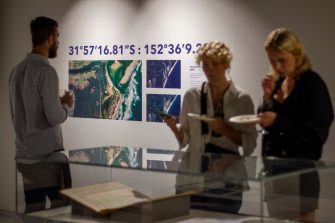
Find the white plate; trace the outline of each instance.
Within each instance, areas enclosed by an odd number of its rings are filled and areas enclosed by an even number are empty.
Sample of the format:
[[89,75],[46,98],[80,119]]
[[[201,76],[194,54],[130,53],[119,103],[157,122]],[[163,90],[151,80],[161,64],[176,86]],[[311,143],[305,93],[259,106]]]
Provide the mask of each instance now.
[[209,117],[205,115],[201,115],[192,113],[188,113],[187,115],[192,118],[205,121],[205,122],[209,122],[214,120],[214,118]]
[[230,118],[229,121],[235,123],[246,124],[257,123],[259,121],[259,117],[256,116],[258,115],[241,115],[239,116],[235,116]]

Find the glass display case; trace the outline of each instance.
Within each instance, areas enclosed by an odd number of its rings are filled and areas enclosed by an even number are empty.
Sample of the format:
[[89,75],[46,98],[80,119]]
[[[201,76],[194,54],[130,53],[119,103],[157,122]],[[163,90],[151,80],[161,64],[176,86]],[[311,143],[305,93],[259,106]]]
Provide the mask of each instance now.
[[[188,218],[195,210],[208,212],[208,217],[217,213],[228,213],[248,218],[252,217],[260,222],[272,219],[299,221],[300,215],[316,208],[315,217],[316,222],[333,222],[334,218],[332,212],[335,202],[335,192],[333,188],[335,181],[335,163],[317,162],[307,160],[252,157],[244,157],[228,154],[201,154],[193,156],[191,161],[189,152],[147,148],[112,146],[70,150],[66,155],[70,163],[62,163],[60,168],[61,183],[55,184],[62,193],[63,203],[59,204],[49,199],[40,210],[34,210],[27,214],[58,220],[71,219],[92,219],[96,222],[103,221],[139,222],[176,221],[179,217]],[[26,211],[23,184],[27,185],[27,177],[18,172],[17,183],[17,212],[22,213]],[[46,166],[38,168],[47,170],[50,163],[54,164],[62,160],[57,154],[54,158],[48,158]],[[49,186],[56,182],[52,178],[49,185],[44,182],[39,184]],[[71,171],[70,177],[66,174],[68,166]],[[32,174],[39,174],[38,178],[44,178],[43,173],[37,173]],[[224,220],[226,215],[220,215],[219,219]]]

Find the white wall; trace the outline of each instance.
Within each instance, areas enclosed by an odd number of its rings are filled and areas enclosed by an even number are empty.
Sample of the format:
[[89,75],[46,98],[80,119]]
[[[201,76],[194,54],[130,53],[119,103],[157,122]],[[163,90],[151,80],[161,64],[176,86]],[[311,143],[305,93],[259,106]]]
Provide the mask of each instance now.
[[[142,0],[83,0],[79,1],[55,0],[9,0],[0,2],[1,34],[1,52],[0,99],[2,103],[0,114],[1,141],[0,168],[2,179],[0,190],[0,209],[15,210],[15,194],[14,135],[10,120],[7,83],[10,70],[31,49],[29,27],[29,23],[32,18],[42,15],[54,18],[60,23],[60,40],[59,57],[51,61],[59,73],[61,87],[66,88],[67,84],[68,59],[107,59],[103,56],[87,57],[69,57],[67,50],[67,46],[77,44],[132,43],[139,44],[162,42],[173,43],[199,41],[222,40],[229,45],[234,54],[231,75],[236,83],[252,95],[254,102],[258,103],[261,94],[260,87],[260,80],[269,67],[263,48],[263,43],[266,36],[272,29],[279,27],[287,27],[293,30],[301,37],[312,60],[315,70],[319,72],[326,82],[330,91],[335,106],[335,80],[332,67],[333,52],[335,52],[335,29],[332,23],[335,19],[333,11],[335,4],[332,0],[276,0],[272,1],[262,0]],[[176,148],[177,144],[171,132],[165,126],[154,123],[99,120],[70,118],[63,126],[64,142],[67,149],[106,145],[152,146],[158,148]],[[334,133],[335,129],[334,124],[331,130],[330,137],[325,147],[323,158],[327,160],[335,160],[335,151],[331,149],[335,141]],[[193,56],[184,56],[180,58],[187,63],[193,63]],[[183,67],[182,75],[187,74],[187,68]],[[187,88],[186,79],[182,79],[185,89]],[[143,55],[142,60],[153,58]],[[173,59],[165,55],[164,59]],[[259,153],[259,148],[255,154]]]

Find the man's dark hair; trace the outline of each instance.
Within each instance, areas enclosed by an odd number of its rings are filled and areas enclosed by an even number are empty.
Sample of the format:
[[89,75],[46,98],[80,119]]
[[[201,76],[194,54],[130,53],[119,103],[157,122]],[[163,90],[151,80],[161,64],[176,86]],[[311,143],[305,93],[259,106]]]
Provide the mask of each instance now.
[[42,43],[46,41],[50,36],[51,35],[55,32],[55,28],[59,27],[57,21],[54,20],[46,17],[40,16],[42,17],[38,17],[32,20],[30,24],[30,28],[32,37],[32,41],[33,47],[37,46]]

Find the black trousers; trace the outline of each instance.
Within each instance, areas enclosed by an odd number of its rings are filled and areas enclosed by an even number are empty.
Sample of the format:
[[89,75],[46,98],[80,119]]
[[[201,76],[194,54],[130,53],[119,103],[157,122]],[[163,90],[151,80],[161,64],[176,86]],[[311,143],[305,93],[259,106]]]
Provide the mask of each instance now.
[[[214,188],[206,189],[207,183],[211,183],[206,181],[205,180],[204,186],[204,190],[201,194],[191,195],[191,207],[195,209],[199,209],[217,211],[234,213],[238,213],[241,207],[242,203],[242,197],[243,191],[240,186],[232,183],[227,183],[221,188]],[[207,172],[210,164],[212,162],[216,159],[220,159],[224,155],[235,157],[239,157],[239,154],[233,151],[217,146],[210,143],[205,146],[205,152],[208,155],[202,157],[201,166],[201,172]],[[209,155],[212,158],[209,161]]]
[[[297,175],[299,183],[298,194],[295,196],[299,196],[300,202],[299,212],[304,213],[314,211],[318,208],[319,204],[320,184],[320,178],[317,170],[312,170],[314,171],[303,173]],[[300,160],[302,161],[286,159],[270,160],[264,159],[264,169],[268,174],[272,175],[276,175],[283,174],[287,172],[297,171],[311,168],[311,169],[315,168],[315,162],[311,160]],[[286,193],[280,192],[284,195]],[[276,183],[276,181],[273,182]]]
[[224,188],[226,189],[212,189],[204,192],[200,194],[192,195],[191,198],[191,208],[196,209],[224,212],[234,213],[238,213],[241,207],[242,203],[242,192],[240,191],[235,191],[228,189]]
[[42,161],[37,163],[29,164],[21,163],[17,163],[17,167],[18,171],[22,174],[24,194],[25,194],[25,213],[43,210],[46,208],[46,198],[48,197],[51,204],[51,208],[55,208],[69,204],[69,200],[60,194],[59,191],[66,188],[70,188],[72,186],[70,170],[68,163],[46,162]]

